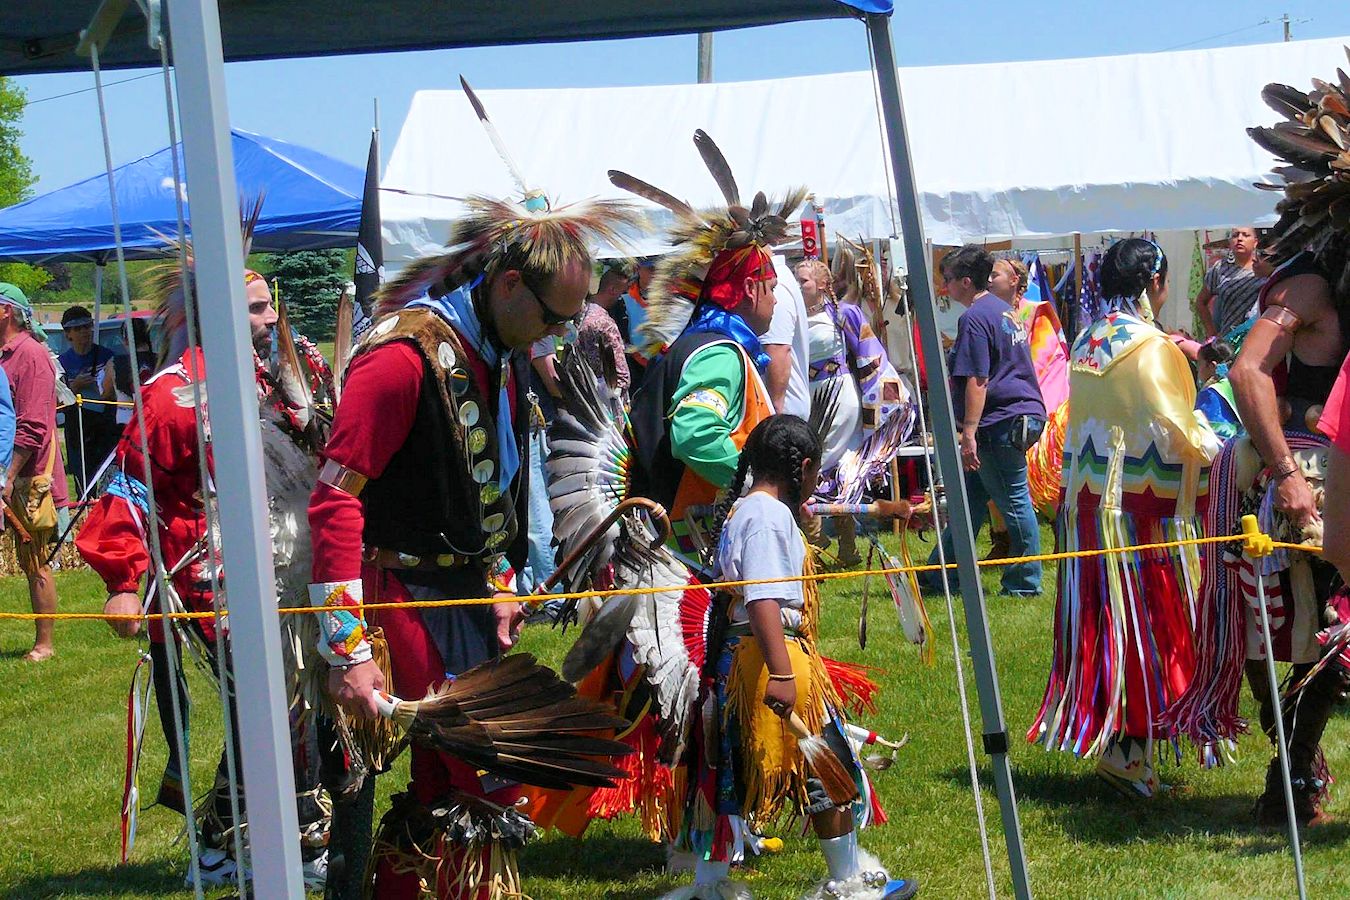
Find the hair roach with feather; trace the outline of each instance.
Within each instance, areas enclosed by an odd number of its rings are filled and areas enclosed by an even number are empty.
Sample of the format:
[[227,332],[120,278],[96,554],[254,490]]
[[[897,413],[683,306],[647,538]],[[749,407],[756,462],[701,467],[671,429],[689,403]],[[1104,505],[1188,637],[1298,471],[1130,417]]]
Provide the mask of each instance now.
[[396,311],[426,293],[446,294],[480,277],[490,280],[501,272],[513,269],[539,280],[549,279],[575,260],[590,266],[592,244],[603,241],[613,246],[622,245],[624,232],[639,229],[643,220],[635,205],[624,201],[595,199],[554,207],[542,190],[529,186],[488,115],[482,102],[462,76],[461,85],[488,137],[522,195],[519,200],[471,196],[464,201],[466,213],[452,224],[447,253],[420,258],[383,286],[376,296],[376,316]]
[[676,250],[659,261],[648,292],[648,318],[638,330],[647,347],[660,350],[674,340],[685,327],[694,309],[709,268],[720,251],[753,245],[767,249],[796,239],[796,227],[790,218],[808,196],[806,187],[791,188],[779,201],[771,201],[763,191],[756,193],[748,207],[742,204],[740,191],[725,155],[707,133],[697,129],[692,140],[723,195],[725,206],[700,210],[645,181],[618,170],[609,170],[610,181],[616,186],[665,208],[675,215],[667,236]]
[[[196,295],[194,253],[190,239],[154,232],[173,253],[172,259],[151,267],[146,273],[144,287],[156,310],[156,316],[162,324],[161,350],[158,368],[175,361],[186,351],[188,344],[188,322],[189,306],[186,295],[191,290],[193,297],[192,308],[194,315],[200,298]],[[253,200],[242,204],[240,213],[243,259],[247,260],[264,201],[264,195],[260,194]],[[186,255],[187,269],[185,274],[181,258]]]

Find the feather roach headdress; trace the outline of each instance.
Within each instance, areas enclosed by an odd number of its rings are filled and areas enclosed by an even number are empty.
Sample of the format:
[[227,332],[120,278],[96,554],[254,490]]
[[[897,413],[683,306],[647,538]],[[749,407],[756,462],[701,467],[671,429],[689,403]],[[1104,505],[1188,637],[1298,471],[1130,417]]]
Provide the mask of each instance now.
[[780,202],[771,202],[762,191],[756,194],[749,207],[743,206],[739,189],[726,159],[711,137],[700,129],[694,133],[694,143],[725,199],[726,207],[698,210],[663,190],[629,174],[613,169],[607,174],[614,185],[668,209],[676,218],[669,232],[670,241],[678,250],[660,260],[648,292],[648,317],[639,330],[646,345],[661,348],[678,337],[706,289],[709,272],[719,260],[728,262],[728,254],[762,252],[796,238],[795,229],[790,217],[808,195],[805,187],[792,188]]
[[622,242],[622,231],[637,228],[642,218],[634,206],[624,201],[592,200],[554,207],[542,191],[528,186],[477,96],[461,76],[461,84],[489,138],[521,194],[519,201],[472,196],[465,200],[466,214],[452,224],[448,252],[416,260],[380,289],[376,297],[378,315],[398,310],[430,289],[451,291],[482,275],[509,268],[522,269],[546,277],[554,275],[572,261],[581,260],[589,264],[591,245],[602,241],[614,246]]
[[1311,91],[1306,93],[1288,85],[1270,83],[1261,91],[1264,102],[1286,119],[1270,127],[1255,127],[1247,130],[1255,142],[1288,164],[1272,169],[1284,182],[1283,186],[1259,183],[1255,187],[1268,190],[1283,190],[1284,198],[1275,206],[1280,218],[1273,228],[1272,252],[1281,261],[1307,249],[1326,271],[1339,305],[1350,303],[1350,76],[1338,67],[1336,85],[1314,78]]

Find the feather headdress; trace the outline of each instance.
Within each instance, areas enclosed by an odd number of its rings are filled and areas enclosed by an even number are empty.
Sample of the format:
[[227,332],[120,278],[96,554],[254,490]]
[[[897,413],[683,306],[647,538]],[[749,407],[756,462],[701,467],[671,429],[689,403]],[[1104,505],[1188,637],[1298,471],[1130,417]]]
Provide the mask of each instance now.
[[[1303,250],[1311,251],[1328,274],[1338,305],[1350,304],[1350,76],[1338,67],[1336,84],[1314,78],[1309,93],[1284,84],[1269,84],[1261,91],[1264,102],[1286,119],[1271,127],[1248,128],[1248,133],[1256,143],[1288,164],[1272,170],[1283,179],[1284,198],[1275,206],[1280,218],[1272,230],[1274,240],[1272,248],[1277,259],[1286,260]],[[1258,189],[1281,190],[1279,185],[1257,183]]]
[[623,231],[638,228],[642,218],[634,205],[623,201],[591,200],[554,207],[542,191],[528,186],[478,97],[461,76],[461,84],[489,138],[522,195],[519,200],[471,196],[465,199],[466,213],[452,225],[447,252],[416,260],[383,286],[376,295],[376,316],[396,310],[432,289],[450,291],[501,266],[524,269],[550,277],[577,259],[589,264],[591,245],[602,241],[611,245],[621,244]]
[[676,218],[668,233],[670,243],[678,249],[659,262],[648,292],[648,317],[639,330],[643,342],[658,349],[673,341],[685,327],[703,289],[705,279],[715,258],[724,251],[753,246],[766,250],[795,239],[795,228],[790,218],[808,194],[804,187],[793,188],[779,201],[771,202],[763,192],[757,192],[748,208],[742,204],[740,192],[727,160],[710,136],[698,129],[692,140],[723,195],[726,207],[698,210],[669,193],[627,173],[615,170],[608,172],[611,183],[620,188],[666,208]]

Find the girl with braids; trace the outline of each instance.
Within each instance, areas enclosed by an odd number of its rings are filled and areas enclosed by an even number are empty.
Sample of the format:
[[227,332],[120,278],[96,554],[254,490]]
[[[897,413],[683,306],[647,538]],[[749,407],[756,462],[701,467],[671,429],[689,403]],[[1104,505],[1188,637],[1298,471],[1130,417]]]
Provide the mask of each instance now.
[[[830,879],[808,896],[897,900],[915,895],[918,886],[912,880],[890,879],[875,860],[858,849],[854,824],[870,817],[870,789],[846,739],[840,701],[816,647],[819,600],[815,581],[785,581],[732,588],[725,604],[716,605],[709,646],[702,716],[691,739],[690,790],[676,849],[696,854],[696,884],[667,896],[673,898],[738,898],[751,896],[743,885],[726,880],[731,860],[738,857],[748,828],[764,827],[786,812],[810,817],[828,865]],[[720,502],[715,523],[717,576],[724,581],[779,579],[813,574],[800,522],[800,509],[817,485],[822,446],[808,423],[792,415],[775,415],[757,425],[747,439],[726,498],[737,498],[748,480],[753,486],[745,497]],[[851,771],[864,799],[849,807],[835,807],[811,772],[786,721],[794,712],[811,734],[820,735]]]
[[[1110,247],[1100,268],[1104,305],[1074,344],[1070,356],[1071,401],[1065,437],[1061,500],[1056,525],[1056,547],[1063,551],[1102,550],[1198,537],[1209,464],[1219,443],[1204,417],[1194,412],[1195,384],[1183,352],[1153,324],[1153,314],[1167,299],[1167,260],[1154,242],[1133,237]],[[1112,554],[1062,561],[1058,570],[1053,659],[1043,705],[1028,738],[1047,747],[1098,760],[1098,775],[1129,798],[1150,798],[1163,790],[1153,770],[1157,741],[1171,736],[1164,719],[1188,686],[1197,665],[1191,625],[1201,566],[1195,545],[1177,548]]]

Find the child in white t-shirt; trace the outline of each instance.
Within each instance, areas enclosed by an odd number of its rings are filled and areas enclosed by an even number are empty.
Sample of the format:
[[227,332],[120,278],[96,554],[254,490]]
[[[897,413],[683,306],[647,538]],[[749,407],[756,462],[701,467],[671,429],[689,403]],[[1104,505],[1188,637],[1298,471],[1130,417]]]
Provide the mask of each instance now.
[[[710,694],[719,714],[696,723],[690,745],[696,757],[690,768],[689,802],[675,849],[696,854],[696,884],[668,896],[690,898],[749,897],[746,887],[727,880],[730,861],[737,858],[749,826],[764,826],[787,811],[810,817],[828,866],[830,879],[809,896],[883,900],[904,900],[918,891],[914,880],[890,879],[874,859],[859,850],[854,825],[869,815],[866,801],[836,808],[812,772],[784,720],[795,714],[811,734],[820,735],[854,776],[864,798],[871,793],[844,734],[841,705],[816,647],[819,600],[815,581],[787,580],[732,588],[726,611],[720,646],[707,646],[708,658],[717,662]],[[793,415],[775,415],[760,423],[747,438],[728,497],[737,497],[749,478],[753,484],[746,497],[719,506],[716,561],[718,581],[800,579],[813,571],[799,523],[800,510],[817,485],[822,444],[808,424]]]

